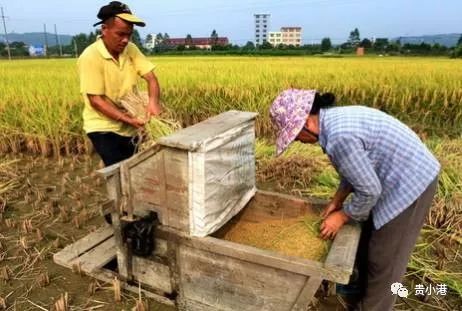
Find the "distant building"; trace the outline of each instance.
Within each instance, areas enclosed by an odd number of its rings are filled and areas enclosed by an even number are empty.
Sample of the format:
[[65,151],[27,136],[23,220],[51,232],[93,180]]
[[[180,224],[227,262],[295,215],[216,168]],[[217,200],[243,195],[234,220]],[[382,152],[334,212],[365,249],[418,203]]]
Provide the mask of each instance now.
[[262,44],[266,41],[268,41],[268,31],[270,23],[270,14],[254,14],[255,20],[255,43],[256,45],[260,45]]
[[298,47],[302,45],[302,39],[301,41],[302,33],[302,28],[300,27],[281,27],[282,38],[283,44],[288,45],[298,46]]
[[32,45],[30,46],[29,47],[29,55],[32,56],[46,56],[46,48],[42,45]]
[[300,27],[282,27],[279,32],[269,32],[268,35],[268,42],[272,44],[273,46],[277,46],[281,44],[286,45],[291,45],[296,46],[298,47],[302,45],[302,39],[301,41],[302,32],[302,28]]
[[193,38],[189,40],[185,38],[170,38],[164,41],[165,44],[169,46],[174,47],[183,45],[187,48],[194,46],[197,48],[202,49],[211,49],[212,45],[224,46],[229,44],[229,41],[227,37],[219,37],[215,39],[211,38],[207,38],[201,37],[203,38]]
[[268,35],[268,42],[272,44],[273,46],[277,46],[281,44],[283,44],[282,37],[282,32],[269,32]]

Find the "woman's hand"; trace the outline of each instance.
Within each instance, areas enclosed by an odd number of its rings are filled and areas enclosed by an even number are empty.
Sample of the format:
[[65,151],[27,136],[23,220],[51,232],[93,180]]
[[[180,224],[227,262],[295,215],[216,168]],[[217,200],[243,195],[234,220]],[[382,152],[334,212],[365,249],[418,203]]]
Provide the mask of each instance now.
[[331,213],[327,217],[323,222],[321,225],[320,230],[320,234],[321,238],[325,240],[329,239],[333,239],[343,225],[349,221],[349,217],[341,210],[339,211],[335,211]]

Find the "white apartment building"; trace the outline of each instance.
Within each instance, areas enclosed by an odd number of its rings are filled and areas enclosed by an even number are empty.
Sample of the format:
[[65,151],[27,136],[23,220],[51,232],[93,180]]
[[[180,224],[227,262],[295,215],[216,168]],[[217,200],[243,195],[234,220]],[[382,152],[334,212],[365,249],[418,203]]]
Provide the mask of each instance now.
[[272,44],[271,45],[275,46],[275,47],[281,44],[283,44],[282,37],[282,32],[269,32],[268,35],[268,42]]
[[270,23],[270,14],[254,14],[255,20],[255,33],[254,40],[256,45],[260,45],[264,43],[262,42],[268,41],[268,31]]
[[286,45],[301,46],[302,44],[302,39],[301,41],[302,33],[302,28],[300,27],[281,27],[282,39],[282,43]]

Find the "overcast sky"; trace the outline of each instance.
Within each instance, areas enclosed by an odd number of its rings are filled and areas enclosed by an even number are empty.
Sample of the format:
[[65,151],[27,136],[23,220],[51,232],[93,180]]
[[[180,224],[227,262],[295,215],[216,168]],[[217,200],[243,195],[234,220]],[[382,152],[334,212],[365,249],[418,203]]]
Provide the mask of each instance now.
[[[267,0],[169,0],[153,1],[132,0],[126,2],[134,13],[147,23],[146,27],[138,28],[143,38],[149,33],[167,32],[172,37],[183,37],[190,33],[193,37],[208,36],[214,28],[220,36],[227,36],[231,42],[242,44],[253,39],[254,13],[271,13],[270,30],[278,31],[281,26],[302,26],[304,43],[318,42],[322,37],[330,37],[333,42],[343,42],[348,38],[349,32],[356,27],[360,30],[361,38],[411,36],[427,34],[462,33],[462,0],[294,0],[279,1]],[[90,0],[69,1],[55,0],[32,1],[28,0],[0,0],[0,5],[5,11],[7,31],[20,33],[43,31],[43,24],[46,23],[48,32],[53,32],[55,23],[59,33],[73,35],[81,32],[88,33],[96,29],[91,26],[97,21],[96,15],[100,7],[110,1]],[[0,32],[3,33],[3,25],[0,25]]]

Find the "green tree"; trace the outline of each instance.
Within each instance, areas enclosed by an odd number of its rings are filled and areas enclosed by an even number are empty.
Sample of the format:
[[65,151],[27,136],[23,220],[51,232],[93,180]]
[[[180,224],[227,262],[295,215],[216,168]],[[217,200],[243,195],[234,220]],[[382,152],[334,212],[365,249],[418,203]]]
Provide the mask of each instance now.
[[97,35],[96,33],[90,32],[90,33],[87,40],[88,40],[88,45],[89,45],[96,41]]
[[247,51],[251,50],[255,50],[255,44],[251,41],[247,41],[247,43],[243,46],[243,50]]
[[153,49],[154,47],[152,46],[153,42],[155,46],[155,42],[154,37],[152,34],[148,34],[145,39],[145,42],[144,47],[146,51],[150,53]]
[[145,42],[148,43],[152,42],[154,40],[154,36],[153,38],[152,34],[148,34],[145,39]]
[[364,39],[360,42],[359,46],[365,48],[370,48],[372,47],[372,43],[371,40],[370,40],[366,38]]
[[458,58],[462,57],[462,44],[461,44],[457,46],[454,50],[452,54],[453,57],[457,57]]
[[355,28],[354,30],[350,32],[349,38],[348,42],[352,45],[350,46],[357,47],[359,45],[360,41],[360,34],[358,28]]
[[156,46],[163,43],[164,39],[163,35],[161,34],[163,33],[158,33],[155,38],[155,44]]
[[432,47],[430,44],[423,42],[419,45],[419,50],[424,53],[427,53],[431,51]]
[[397,42],[392,42],[387,45],[386,51],[389,52],[399,52],[401,51],[401,47],[400,40],[395,41]]
[[155,43],[154,41],[155,50],[158,51],[162,50],[166,47],[167,43],[164,39],[164,35],[163,37],[162,33],[158,33],[155,37]]
[[85,33],[81,33],[74,36],[73,36],[71,45],[78,50],[73,52],[75,52],[79,55],[82,53],[85,48],[89,45],[89,41],[87,36]]
[[332,48],[332,44],[330,38],[326,37],[322,39],[321,44],[321,50],[324,52],[330,50]]
[[133,32],[131,39],[132,42],[142,51],[144,51],[144,47],[142,45],[141,38],[139,33],[137,29],[134,29]]
[[9,55],[7,53],[6,44],[5,44],[1,42],[0,43],[0,56],[5,56]]
[[[12,57],[13,56],[28,56],[29,54],[28,48],[27,47],[25,43],[23,42],[14,41],[9,44]],[[5,51],[7,55],[7,51],[5,49]]]
[[458,46],[462,45],[462,34],[459,39],[457,44]]
[[55,45],[53,46],[48,46],[47,55],[54,55],[59,56],[59,46]]
[[212,47],[218,44],[218,39],[219,37],[215,29],[214,28],[210,36],[210,40]]
[[385,52],[388,47],[389,43],[389,42],[388,38],[377,38],[374,43],[373,46],[374,50],[380,52]]
[[185,45],[189,47],[190,48],[191,48],[193,44],[193,40],[191,35],[189,34],[187,34],[185,40]]
[[272,44],[265,40],[259,47],[262,49],[271,49],[273,48]]
[[163,52],[169,50],[175,49],[175,47],[171,46],[169,41],[170,37],[169,37],[168,33],[163,33],[165,34],[159,33],[156,36],[155,41],[155,45],[154,52]]

